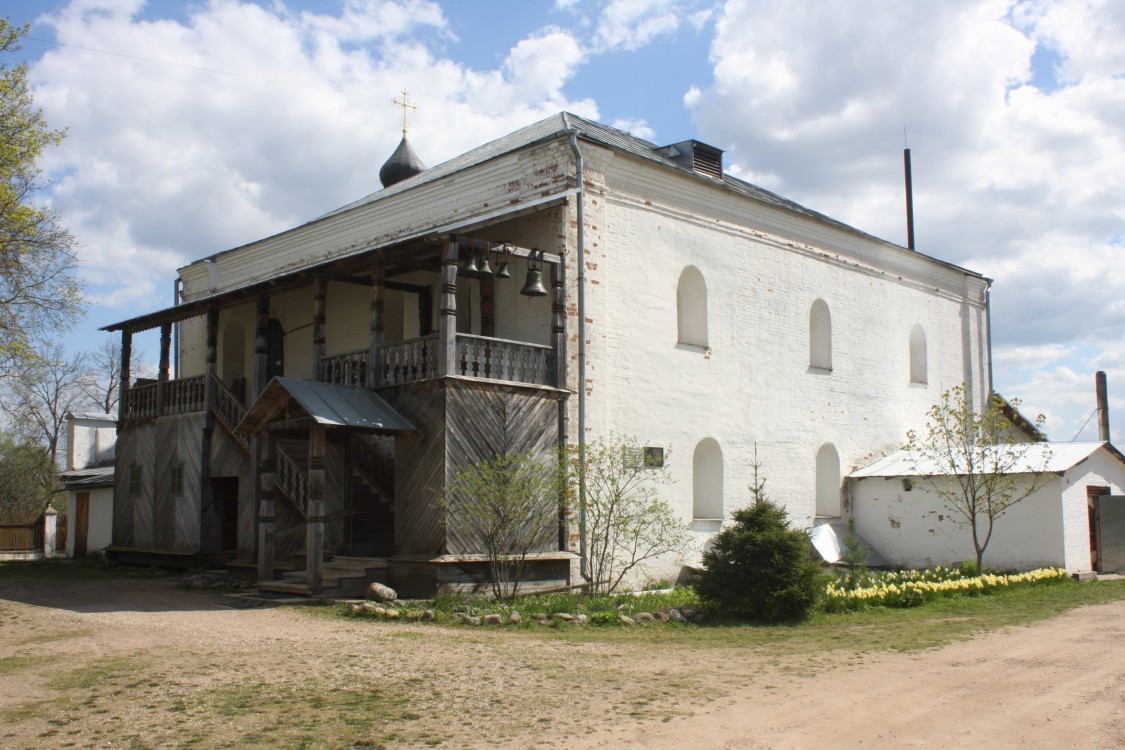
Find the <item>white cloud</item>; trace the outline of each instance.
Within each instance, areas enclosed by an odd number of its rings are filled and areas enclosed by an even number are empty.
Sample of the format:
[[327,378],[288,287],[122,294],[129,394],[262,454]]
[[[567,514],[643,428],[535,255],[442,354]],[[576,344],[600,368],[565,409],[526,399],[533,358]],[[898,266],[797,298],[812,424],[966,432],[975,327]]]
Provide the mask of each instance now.
[[[716,80],[684,96],[706,138],[728,151],[732,172],[884,238],[904,244],[901,147],[905,128],[912,148],[917,240],[920,251],[972,268],[996,280],[992,296],[997,387],[1056,409],[1072,408],[1092,393],[1092,368],[1066,355],[1081,346],[1100,350],[1125,336],[1125,303],[1120,301],[1125,274],[1125,140],[1120,135],[1125,116],[1125,5],[1113,2],[993,0],[956,0],[938,5],[881,1],[858,5],[848,0],[775,4],[730,0],[719,15],[712,53]],[[1034,86],[1031,61],[1039,44],[1059,58],[1056,88]],[[1054,354],[1037,368],[1026,353],[1033,352]]]
[[683,13],[682,3],[675,0],[609,0],[602,10],[595,35],[597,48],[635,50],[645,45],[655,37],[673,32],[680,26]]
[[[429,39],[446,43],[452,35],[437,3],[418,0],[349,0],[338,13],[291,12],[285,5],[219,0],[191,7],[181,20],[145,20],[142,3],[123,0],[82,0],[65,5],[41,19],[64,45],[51,49],[29,70],[36,100],[53,126],[68,128],[68,138],[42,161],[56,183],[49,199],[80,242],[81,273],[96,305],[97,326],[169,303],[175,268],[190,261],[291,227],[379,188],[377,170],[399,140],[398,111],[389,101],[406,86],[421,106],[412,119],[410,136],[421,158],[431,165],[563,108],[596,118],[598,109],[590,99],[568,100],[562,88],[584,59],[578,44],[566,31],[547,29],[516,43],[500,70],[477,70],[432,52]],[[100,54],[75,47],[119,53]]]
[[644,119],[620,119],[610,123],[611,126],[640,138],[652,141],[655,137],[655,132]]

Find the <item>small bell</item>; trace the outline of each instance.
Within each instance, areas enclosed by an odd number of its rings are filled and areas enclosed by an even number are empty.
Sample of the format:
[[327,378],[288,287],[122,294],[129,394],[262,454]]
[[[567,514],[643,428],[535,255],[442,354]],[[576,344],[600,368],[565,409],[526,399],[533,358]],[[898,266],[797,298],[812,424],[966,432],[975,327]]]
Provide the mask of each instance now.
[[508,259],[511,253],[511,246],[507,244],[503,244],[503,252],[499,266],[495,274],[495,278],[503,279],[507,279],[511,277]]
[[466,274],[475,274],[478,270],[474,256],[470,254],[467,254],[460,272]]

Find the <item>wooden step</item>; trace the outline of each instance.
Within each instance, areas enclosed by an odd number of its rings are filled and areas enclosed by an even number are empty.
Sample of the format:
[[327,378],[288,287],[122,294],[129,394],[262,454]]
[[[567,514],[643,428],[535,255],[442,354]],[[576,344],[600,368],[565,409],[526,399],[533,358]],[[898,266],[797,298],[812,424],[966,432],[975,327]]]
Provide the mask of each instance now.
[[257,587],[260,591],[264,591],[290,594],[300,596],[310,596],[309,586],[303,581],[299,582],[288,580],[279,580],[277,581],[270,581],[258,582]]

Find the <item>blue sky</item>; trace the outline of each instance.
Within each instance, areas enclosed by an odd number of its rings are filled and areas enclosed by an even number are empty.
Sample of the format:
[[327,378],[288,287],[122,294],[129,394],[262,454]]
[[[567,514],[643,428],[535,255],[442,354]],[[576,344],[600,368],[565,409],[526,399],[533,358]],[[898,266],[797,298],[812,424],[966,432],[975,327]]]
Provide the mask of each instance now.
[[72,349],[89,348],[98,326],[169,304],[177,266],[292,226],[377,189],[376,172],[400,136],[391,99],[405,86],[419,105],[410,140],[429,165],[565,108],[663,144],[693,137],[724,149],[730,172],[890,241],[904,243],[901,151],[905,129],[912,150],[918,248],[993,278],[994,381],[1004,395],[1021,397],[1029,413],[1045,412],[1052,439],[1096,438],[1093,424],[1078,432],[1094,406],[1093,371],[1109,372],[1112,413],[1123,414],[1125,303],[1120,301],[1125,275],[1125,3],[1102,0],[950,0],[938,4],[892,0],[825,0],[781,3],[747,0],[545,0],[541,2],[392,0],[148,2],[137,0],[0,1],[0,13],[34,26],[24,51],[37,101],[53,126],[68,128],[69,137],[42,161],[55,183],[46,196],[76,236],[91,307],[88,321],[66,341]]

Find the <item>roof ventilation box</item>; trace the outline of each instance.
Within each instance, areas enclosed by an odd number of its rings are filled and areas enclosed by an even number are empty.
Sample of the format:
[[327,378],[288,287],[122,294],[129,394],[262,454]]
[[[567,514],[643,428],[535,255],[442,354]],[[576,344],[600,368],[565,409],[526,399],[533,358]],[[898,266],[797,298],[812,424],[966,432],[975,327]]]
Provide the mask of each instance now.
[[723,175],[722,160],[723,151],[707,144],[694,140],[688,140],[682,142],[656,149],[656,151],[672,160],[680,166],[684,168],[715,179],[721,180]]

